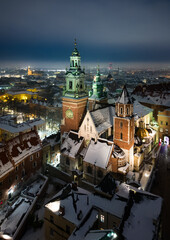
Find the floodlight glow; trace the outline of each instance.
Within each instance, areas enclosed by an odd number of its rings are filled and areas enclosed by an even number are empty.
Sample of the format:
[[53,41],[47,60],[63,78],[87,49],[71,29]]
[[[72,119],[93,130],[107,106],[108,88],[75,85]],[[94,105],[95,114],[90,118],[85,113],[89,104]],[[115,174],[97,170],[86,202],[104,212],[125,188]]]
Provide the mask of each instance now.
[[46,207],[48,207],[52,212],[56,212],[59,211],[60,207],[60,201],[54,201],[56,202],[51,202],[46,205]]

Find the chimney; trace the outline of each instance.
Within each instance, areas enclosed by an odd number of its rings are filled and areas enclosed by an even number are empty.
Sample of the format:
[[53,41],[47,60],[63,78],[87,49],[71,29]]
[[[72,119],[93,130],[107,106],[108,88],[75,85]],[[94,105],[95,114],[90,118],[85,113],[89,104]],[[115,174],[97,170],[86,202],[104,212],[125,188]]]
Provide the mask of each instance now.
[[65,214],[65,207],[61,205],[60,206],[59,212],[61,216],[64,216]]
[[72,182],[72,190],[77,191],[78,191],[77,184],[78,183]]

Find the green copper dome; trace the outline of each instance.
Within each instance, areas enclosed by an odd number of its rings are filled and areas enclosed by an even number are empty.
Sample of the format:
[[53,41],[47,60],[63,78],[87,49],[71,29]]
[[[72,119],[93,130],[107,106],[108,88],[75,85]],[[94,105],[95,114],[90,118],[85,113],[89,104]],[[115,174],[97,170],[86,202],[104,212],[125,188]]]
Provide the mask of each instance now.
[[91,92],[90,90],[89,92],[89,96],[92,100],[93,99],[99,100],[107,97],[107,93],[104,90],[104,86],[102,81],[100,77],[100,72],[98,67],[97,72],[97,73],[94,77],[92,88]]

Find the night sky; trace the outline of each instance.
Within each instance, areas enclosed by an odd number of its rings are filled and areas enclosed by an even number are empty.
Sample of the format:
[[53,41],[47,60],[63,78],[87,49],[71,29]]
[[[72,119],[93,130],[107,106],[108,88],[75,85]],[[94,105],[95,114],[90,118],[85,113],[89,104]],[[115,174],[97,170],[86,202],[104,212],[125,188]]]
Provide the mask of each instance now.
[[119,62],[124,61],[160,61],[170,61],[170,0],[60,0],[0,0],[0,60],[30,60],[67,61],[67,60],[73,49],[74,38],[77,37],[78,48],[84,61],[101,61],[105,62],[110,61],[115,61]]

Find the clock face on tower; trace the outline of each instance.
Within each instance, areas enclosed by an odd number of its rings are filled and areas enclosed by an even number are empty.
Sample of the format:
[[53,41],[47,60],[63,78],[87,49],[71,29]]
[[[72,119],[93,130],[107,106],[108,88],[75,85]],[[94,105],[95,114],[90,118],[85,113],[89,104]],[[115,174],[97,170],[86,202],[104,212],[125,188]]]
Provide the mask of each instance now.
[[73,113],[71,109],[67,109],[69,110],[66,110],[66,117],[69,118],[73,118]]

